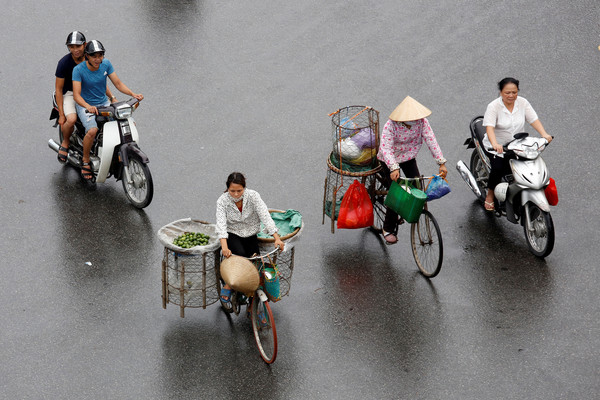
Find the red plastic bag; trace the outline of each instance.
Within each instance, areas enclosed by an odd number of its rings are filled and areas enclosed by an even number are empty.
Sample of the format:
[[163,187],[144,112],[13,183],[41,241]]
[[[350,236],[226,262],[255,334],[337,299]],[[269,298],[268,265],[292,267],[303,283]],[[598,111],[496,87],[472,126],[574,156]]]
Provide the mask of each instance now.
[[545,189],[545,194],[548,201],[551,206],[556,206],[558,203],[558,196],[557,189],[554,178],[550,178],[550,182],[548,186]]
[[337,229],[354,229],[372,226],[374,221],[373,207],[368,193],[364,185],[355,179],[346,192],[341,203],[337,223]]

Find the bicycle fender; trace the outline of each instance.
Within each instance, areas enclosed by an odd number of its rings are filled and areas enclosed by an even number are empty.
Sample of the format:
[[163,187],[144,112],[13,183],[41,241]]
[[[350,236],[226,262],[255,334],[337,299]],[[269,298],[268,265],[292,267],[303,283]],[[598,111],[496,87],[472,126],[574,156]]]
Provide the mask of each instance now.
[[266,295],[263,290],[259,289],[258,288],[257,293],[259,297],[262,302],[266,302],[268,301],[268,297]]

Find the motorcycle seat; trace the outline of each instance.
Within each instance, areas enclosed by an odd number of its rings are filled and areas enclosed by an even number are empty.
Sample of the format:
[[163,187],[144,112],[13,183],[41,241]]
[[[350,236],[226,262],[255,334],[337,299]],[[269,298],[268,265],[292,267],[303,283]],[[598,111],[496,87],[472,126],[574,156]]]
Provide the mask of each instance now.
[[470,128],[472,133],[472,136],[476,137],[482,147],[483,145],[483,140],[486,133],[485,127],[483,125],[483,116],[474,117],[470,124]]

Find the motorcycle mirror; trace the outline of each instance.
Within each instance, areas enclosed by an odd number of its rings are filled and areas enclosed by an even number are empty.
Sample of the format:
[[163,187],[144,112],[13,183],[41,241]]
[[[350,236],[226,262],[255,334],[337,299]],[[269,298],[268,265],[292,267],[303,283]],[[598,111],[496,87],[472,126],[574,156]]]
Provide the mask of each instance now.
[[522,139],[529,136],[530,135],[526,132],[522,132],[515,134],[513,137],[516,139]]

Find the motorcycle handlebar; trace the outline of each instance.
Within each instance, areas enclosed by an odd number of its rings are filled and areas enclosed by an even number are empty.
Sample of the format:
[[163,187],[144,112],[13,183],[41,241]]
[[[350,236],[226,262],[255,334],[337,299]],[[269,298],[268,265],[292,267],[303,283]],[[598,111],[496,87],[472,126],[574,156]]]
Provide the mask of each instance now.
[[136,99],[135,97],[131,97],[131,98],[125,101],[116,102],[109,105],[110,106],[102,107],[97,107],[98,113],[98,115],[102,115],[103,112],[112,115],[117,107],[122,104],[126,104],[133,108],[135,111],[135,109],[141,100]]
[[[512,151],[508,149],[508,145],[514,141],[526,136],[519,137],[515,137],[520,134],[516,134],[514,139],[510,142],[502,146],[503,148],[503,152],[507,152]],[[547,141],[546,146],[547,146],[551,143]],[[552,140],[554,140],[554,136],[551,135]]]

